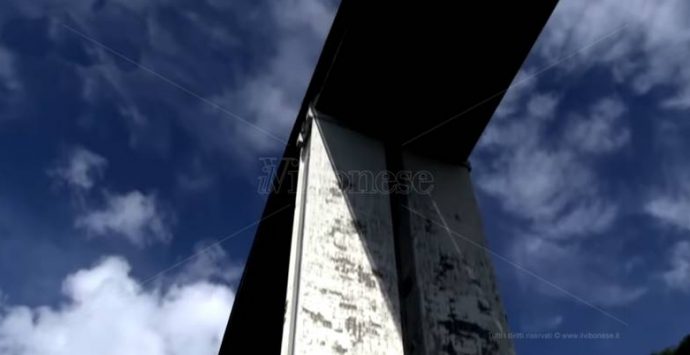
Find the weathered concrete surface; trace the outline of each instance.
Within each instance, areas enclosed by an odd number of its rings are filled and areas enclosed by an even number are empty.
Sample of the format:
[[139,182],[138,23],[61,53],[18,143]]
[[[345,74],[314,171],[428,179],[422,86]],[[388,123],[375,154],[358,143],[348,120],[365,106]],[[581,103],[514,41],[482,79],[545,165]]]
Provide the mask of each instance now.
[[[427,173],[434,178],[429,190],[410,189],[408,194],[393,197],[393,212],[385,180],[371,180],[388,169],[384,147],[382,143],[318,118],[305,135],[306,141],[301,156],[282,347],[282,354],[514,354],[511,342],[496,336],[508,331],[506,318],[498,296],[490,260],[484,248],[485,240],[468,169],[463,166],[443,163],[409,154],[403,154],[400,169]],[[357,176],[357,172],[374,173]]]
[[[506,317],[500,301],[490,260],[484,248],[485,242],[479,213],[474,195],[468,167],[446,164],[408,154],[403,157],[403,168],[415,171],[429,171],[434,178],[433,187],[430,193],[411,192],[406,198],[408,217],[409,236],[412,250],[409,262],[414,264],[409,275],[405,275],[410,286],[401,302],[408,307],[407,324],[414,323],[417,341],[409,353],[416,354],[514,354],[512,343],[507,340],[496,340],[495,335],[508,331]],[[417,303],[418,309],[409,309]],[[416,323],[414,317],[419,317]]]
[[293,240],[289,286],[282,346],[282,354],[403,354],[400,324],[394,244],[389,200],[387,194],[373,193],[346,193],[357,188],[357,181],[338,180],[335,168],[341,171],[358,170],[381,171],[385,169],[385,157],[383,145],[361,135],[324,121],[312,125],[305,156],[300,167],[300,187]]

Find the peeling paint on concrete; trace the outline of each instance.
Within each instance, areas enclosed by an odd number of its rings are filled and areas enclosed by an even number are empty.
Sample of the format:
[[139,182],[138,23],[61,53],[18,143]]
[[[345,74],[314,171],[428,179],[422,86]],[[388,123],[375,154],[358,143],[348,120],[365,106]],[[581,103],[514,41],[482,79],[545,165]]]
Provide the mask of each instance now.
[[413,192],[407,198],[410,210],[409,225],[415,263],[414,268],[414,279],[416,283],[412,287],[419,297],[419,322],[422,330],[421,343],[410,353],[417,354],[514,354],[511,341],[494,338],[495,333],[507,332],[507,322],[495,284],[495,279],[487,253],[483,248],[485,241],[468,169],[462,166],[450,165],[406,154],[403,161],[405,168],[415,171],[428,170],[434,175],[434,188],[430,194],[417,194]]
[[[349,195],[342,188],[354,185],[353,181],[339,182],[335,168],[355,166],[359,169],[385,170],[385,156],[382,144],[353,132],[326,122],[321,122],[312,126],[308,147],[308,165],[300,169],[300,173],[306,172],[308,182],[303,203],[304,213],[301,249],[294,252],[300,254],[299,280],[290,280],[296,283],[296,311],[292,319],[286,321],[286,328],[294,320],[295,327],[291,336],[294,340],[293,354],[402,354],[402,336],[400,331],[395,254],[389,200],[385,194]],[[365,212],[355,217],[352,210]],[[291,353],[283,348],[283,354]],[[294,271],[292,277],[298,277]]]
[[[507,331],[507,321],[499,298],[491,263],[484,249],[485,241],[467,167],[441,163],[406,154],[402,158],[403,168],[415,171],[429,171],[434,177],[434,187],[429,194],[410,191],[402,200],[414,213],[397,211],[396,234],[394,238],[390,195],[383,193],[359,194],[358,179],[339,180],[337,172],[353,169],[373,171],[386,171],[386,159],[383,144],[332,123],[320,120],[311,129],[300,168],[301,193],[298,202],[291,258],[289,288],[282,354],[299,354],[463,354],[467,355],[514,354],[511,341],[492,336]],[[397,266],[396,257],[403,261]]]

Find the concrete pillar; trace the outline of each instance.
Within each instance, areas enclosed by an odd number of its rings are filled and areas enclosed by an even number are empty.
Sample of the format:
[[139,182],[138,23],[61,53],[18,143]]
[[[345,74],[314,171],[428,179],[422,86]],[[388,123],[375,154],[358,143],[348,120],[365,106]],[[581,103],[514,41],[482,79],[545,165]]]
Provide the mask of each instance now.
[[402,160],[403,169],[410,171],[412,175],[422,173],[430,175],[434,183],[416,186],[404,197],[401,222],[408,231],[400,238],[402,256],[406,261],[400,275],[402,281],[401,302],[405,308],[408,339],[407,354],[514,354],[512,342],[495,335],[508,332],[507,321],[500,301],[490,260],[485,249],[485,241],[481,221],[470,178],[469,167],[449,164],[405,153]]
[[403,354],[397,277],[390,203],[387,195],[373,191],[368,173],[384,171],[386,162],[384,148],[380,142],[326,121],[316,119],[310,130],[305,132],[306,140],[301,158],[299,183],[293,235],[293,240],[282,348],[282,354]]
[[[494,335],[507,332],[507,322],[500,301],[490,260],[486,252],[480,217],[467,167],[444,163],[385,147],[384,143],[313,115],[303,133],[286,305],[286,312],[281,350],[283,355],[300,354],[478,354],[513,354],[512,343]],[[406,184],[406,188],[390,194],[390,181]],[[392,180],[385,174],[391,171],[405,174],[405,178]]]

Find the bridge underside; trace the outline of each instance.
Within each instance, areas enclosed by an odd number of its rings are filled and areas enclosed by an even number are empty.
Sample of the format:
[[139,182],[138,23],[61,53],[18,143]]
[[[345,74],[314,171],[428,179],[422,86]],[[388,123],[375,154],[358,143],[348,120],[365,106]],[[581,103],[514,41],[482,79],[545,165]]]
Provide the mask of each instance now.
[[343,2],[337,22],[328,40],[323,56],[324,79],[316,69],[314,95],[308,99],[320,113],[346,121],[346,125],[394,144],[402,145],[430,156],[453,162],[465,161],[536,39],[557,1],[553,0],[515,1],[442,1],[429,3],[380,1]]
[[[297,143],[310,109],[321,119],[377,143],[381,169],[395,171],[403,169],[435,171],[439,190],[435,200],[424,196],[386,197],[387,207],[381,207],[391,216],[375,223],[390,226],[390,244],[382,253],[392,253],[394,271],[377,288],[386,285],[385,296],[394,321],[389,333],[401,324],[425,316],[418,312],[410,316],[409,309],[416,309],[434,286],[424,284],[431,273],[409,259],[433,254],[438,257],[459,246],[447,238],[457,232],[472,234],[468,240],[482,244],[481,229],[471,195],[471,184],[462,167],[553,9],[558,0],[536,0],[527,2],[481,1],[447,1],[430,4],[380,1],[374,2],[343,0],[307,91],[274,183],[274,191],[269,197],[242,277],[221,349],[221,354],[244,353],[279,354],[283,340],[286,316],[290,316],[289,280],[294,280],[294,236],[309,237],[304,233],[294,233],[301,203],[297,197],[297,177],[301,148]],[[497,310],[490,317],[501,318],[500,304],[489,298],[482,300],[466,288],[453,291],[463,297],[443,300],[444,304],[462,308],[471,298],[474,308]],[[459,255],[449,262],[454,267],[488,263],[482,253],[471,254],[472,242],[460,246]],[[409,327],[399,330],[406,353],[412,353],[409,339],[429,344],[429,333],[417,334]],[[450,282],[477,283],[473,275],[450,272]],[[411,234],[418,227],[435,242],[419,244]],[[362,245],[369,255],[379,247],[365,240]],[[459,318],[449,320],[452,329],[468,325]],[[405,284],[405,275],[417,274],[413,286]],[[417,289],[408,300],[400,295],[411,287]],[[350,216],[356,225],[362,217],[351,210]],[[495,292],[490,282],[485,285],[492,298]],[[427,304],[430,314],[443,311]],[[477,268],[480,273],[491,272],[490,266]],[[345,194],[349,206],[357,202]],[[413,206],[414,211],[403,210],[402,205]],[[463,216],[455,215],[454,210],[463,210]],[[368,169],[364,159],[359,169]],[[326,146],[337,141],[325,139]],[[375,258],[362,263],[382,261]],[[451,181],[459,182],[455,190]],[[487,274],[480,279],[491,280]],[[445,196],[444,191],[456,191]]]

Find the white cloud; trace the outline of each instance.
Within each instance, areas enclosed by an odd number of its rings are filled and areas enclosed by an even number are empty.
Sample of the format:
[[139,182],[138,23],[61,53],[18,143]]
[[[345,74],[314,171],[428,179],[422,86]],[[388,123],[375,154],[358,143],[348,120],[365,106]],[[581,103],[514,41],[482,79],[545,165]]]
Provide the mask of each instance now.
[[212,280],[216,279],[228,282],[238,279],[242,273],[243,267],[230,263],[228,256],[224,249],[218,244],[199,243],[194,248],[193,254],[195,257],[186,264],[184,270],[179,274],[174,277],[179,282],[187,282],[202,279]]
[[570,124],[566,129],[565,135],[567,140],[574,148],[588,153],[599,154],[607,153],[617,151],[630,142],[630,131],[622,117],[626,111],[626,107],[619,99],[609,98],[604,98],[595,104],[590,108],[588,116],[574,115],[570,117]]
[[59,163],[57,167],[49,171],[49,175],[70,186],[77,189],[89,190],[94,186],[96,179],[102,177],[103,172],[107,165],[107,160],[103,157],[82,147],[77,147],[72,149],[64,159]]
[[[612,153],[620,150],[629,143],[629,132],[622,115],[626,109],[619,101],[611,98],[600,99],[585,109],[587,116],[577,116],[572,112],[560,110],[559,98],[554,94],[534,91],[537,85],[511,87],[517,94],[509,93],[508,110],[503,110],[498,120],[492,121],[480,141],[477,151],[480,160],[475,162],[476,183],[481,190],[494,198],[501,208],[520,221],[506,228],[517,232],[510,236],[510,259],[561,288],[556,288],[543,281],[518,272],[522,284],[549,297],[572,299],[573,295],[599,306],[620,306],[636,301],[647,292],[646,287],[627,284],[620,278],[627,272],[602,251],[585,249],[584,242],[595,235],[604,237],[618,219],[620,211],[616,198],[602,193],[603,187],[592,163],[592,154]],[[562,126],[558,117],[569,117],[563,130],[554,129]]]
[[554,63],[580,50],[580,54],[558,65],[563,69],[576,69],[583,65],[601,65],[609,69],[616,79],[620,82],[626,83],[640,94],[644,94],[657,87],[669,87],[674,88],[662,102],[662,107],[678,109],[690,109],[690,70],[685,60],[690,54],[690,4],[683,0],[631,0],[627,1],[609,0],[565,0],[560,2],[546,26],[536,46],[538,54],[549,62]]
[[[537,81],[535,78],[533,73],[524,68],[521,68],[513,80],[510,87],[505,94],[500,104],[496,109],[492,122],[517,113],[519,111],[525,96],[530,94],[534,91]],[[556,96],[548,96],[552,98]]]
[[112,194],[105,194],[105,206],[101,209],[85,211],[82,215],[78,216],[75,222],[76,226],[95,236],[104,236],[113,235],[123,237],[138,246],[144,246],[156,242],[167,242],[172,236],[168,226],[168,217],[159,205],[154,194],[143,194],[136,190],[122,195]]
[[157,242],[168,242],[172,236],[169,226],[171,222],[171,214],[162,208],[160,203],[153,193],[146,194],[136,190],[123,194],[116,194],[105,191],[103,205],[97,208],[89,207],[96,201],[93,197],[92,191],[107,166],[107,160],[101,156],[84,148],[77,147],[70,150],[68,154],[52,169],[47,172],[60,183],[68,185],[77,191],[75,208],[78,212],[74,223],[76,227],[85,231],[91,236],[102,237],[116,236],[121,237],[138,246],[142,247]]
[[584,249],[576,243],[564,243],[531,235],[518,237],[513,245],[512,254],[512,260],[516,263],[554,284],[559,288],[518,271],[518,275],[525,285],[530,285],[528,289],[538,291],[543,294],[564,299],[574,300],[574,296],[599,306],[621,306],[629,304],[639,299],[648,291],[646,287],[630,285],[620,281],[620,277],[625,273],[625,267],[616,263],[611,263],[608,258],[599,256],[596,252]]
[[690,176],[690,170],[685,166],[678,164],[673,164],[675,165],[666,171],[661,170],[659,175],[666,180],[664,186],[658,186],[651,188],[646,202],[644,206],[644,211],[650,216],[654,218],[663,224],[677,229],[683,231],[690,231],[690,185],[686,184]]
[[[333,1],[323,0],[291,0],[284,2],[277,2],[272,6],[270,15],[280,30],[275,54],[266,67],[255,76],[248,79],[240,90],[227,93],[222,97],[216,98],[221,102],[229,102],[228,107],[242,106],[256,125],[281,137],[286,137],[291,128],[313,71],[316,60],[335,13]],[[277,141],[254,129],[236,129],[233,133],[235,145],[254,147],[258,151],[267,151],[278,146]]]
[[495,198],[505,210],[522,219],[531,222],[532,230],[551,238],[565,238],[603,232],[612,225],[618,214],[618,209],[613,201],[602,196],[594,169],[589,163],[592,159],[582,153],[611,153],[624,147],[628,142],[629,132],[627,126],[620,122],[625,107],[618,101],[607,97],[591,105],[588,118],[578,117],[564,133],[562,138],[545,132],[558,121],[549,118],[568,113],[557,113],[558,99],[552,94],[521,92],[521,101],[509,103],[512,114],[490,124],[480,141],[478,151],[484,165],[477,164],[477,183],[480,188]]
[[[664,110],[690,110],[690,68],[687,64],[687,59],[690,55],[690,3],[682,0],[632,0],[628,1],[608,0],[562,0],[559,4],[535,47],[538,55],[549,63],[553,63],[582,48],[590,47],[558,65],[558,69],[575,73],[594,65],[611,73],[617,85],[625,88],[627,92],[653,99],[654,105]],[[684,157],[678,157],[679,152],[685,150],[678,133],[680,126],[674,123],[656,121],[661,130],[657,144],[663,148],[661,153],[655,152],[662,164],[673,165],[664,188],[653,187],[643,206],[644,212],[666,225],[682,231],[690,231],[690,190],[686,185],[688,175]],[[620,118],[626,111],[611,100],[608,107],[600,107],[598,113],[593,111],[587,117],[573,116],[570,123],[570,144],[579,148],[582,152],[593,153],[616,151],[630,140],[630,133],[620,126]],[[663,274],[663,279],[669,287],[687,290],[688,281],[687,244],[678,243],[672,251],[672,269]],[[664,116],[665,112],[658,112],[658,116]]]
[[663,273],[662,276],[665,283],[669,288],[684,291],[690,293],[690,242],[686,241],[679,241],[673,248],[671,252],[671,269]]
[[[292,0],[284,2],[275,2],[267,16],[277,27],[275,54],[264,68],[260,68],[256,75],[244,79],[243,84],[237,89],[228,90],[210,100],[228,108],[240,107],[244,117],[261,129],[249,128],[243,123],[233,120],[225,121],[219,137],[223,143],[232,145],[233,151],[239,147],[246,153],[247,148],[260,152],[266,152],[282,145],[275,137],[286,139],[299,109],[300,104],[312,73],[320,50],[334,16],[336,7],[333,1],[325,0]],[[273,137],[268,137],[265,131],[271,132]],[[234,139],[227,139],[229,134]]]
[[[221,152],[229,155],[235,160],[249,159],[259,153],[274,153],[281,149],[294,121],[338,4],[338,0],[294,0],[253,4],[212,0],[206,0],[202,8],[215,12],[218,16],[204,16],[202,12],[173,9],[177,19],[173,21],[171,16],[153,16],[161,9],[167,9],[175,1],[161,0],[147,2],[124,0],[110,1],[93,12],[96,1],[40,0],[30,4],[25,1],[14,1],[22,13],[33,16],[54,16],[61,21],[52,21],[51,36],[83,42],[92,58],[101,64],[80,69],[84,99],[90,104],[104,100],[115,105],[128,126],[131,144],[139,149],[151,149],[162,155],[169,154],[172,131],[181,128],[191,135],[204,152]],[[66,8],[71,15],[67,24],[107,46],[119,48],[107,24],[117,24],[129,30],[119,32],[117,37],[130,48],[122,53],[160,75],[153,75],[146,70],[120,70],[117,64],[123,62],[60,26]],[[100,121],[94,112],[85,112],[81,120],[94,124]],[[177,33],[180,23],[191,28],[184,37]],[[160,111],[144,106],[155,100]],[[171,125],[170,116],[178,121]],[[222,18],[234,18],[226,22]]]
[[289,0],[275,4],[272,10],[276,20],[282,26],[288,27],[294,30],[300,30],[300,28],[309,28],[316,36],[321,36],[325,35],[331,25],[337,2],[332,0]]
[[681,195],[658,195],[650,200],[645,207],[645,211],[650,215],[658,219],[662,222],[687,231],[690,231],[690,196],[685,196]]
[[565,206],[573,194],[583,189],[591,179],[573,158],[571,154],[564,152],[552,152],[541,149],[529,147],[517,147],[512,151],[502,156],[497,160],[491,172],[487,173],[481,173],[477,180],[480,187],[501,201],[502,206],[508,211],[524,218],[541,220],[554,218]]
[[531,117],[540,118],[552,118],[556,111],[557,106],[559,102],[557,97],[552,94],[536,94],[531,96],[527,104],[527,115]]
[[550,223],[546,221],[534,225],[533,230],[546,237],[555,239],[562,238],[569,238],[575,236],[587,236],[592,233],[602,233],[608,230],[612,226],[619,214],[619,209],[616,204],[603,198],[589,196],[579,201],[574,207],[564,209],[563,213],[557,218],[550,221]]
[[56,307],[35,307],[0,304],[0,355],[86,355],[96,354],[111,355],[216,355],[234,298],[234,291],[225,285],[202,280],[174,285],[167,289],[147,289],[130,275],[130,268],[126,260],[116,257],[108,257],[90,269],[83,269],[68,276],[63,284],[64,303]]

